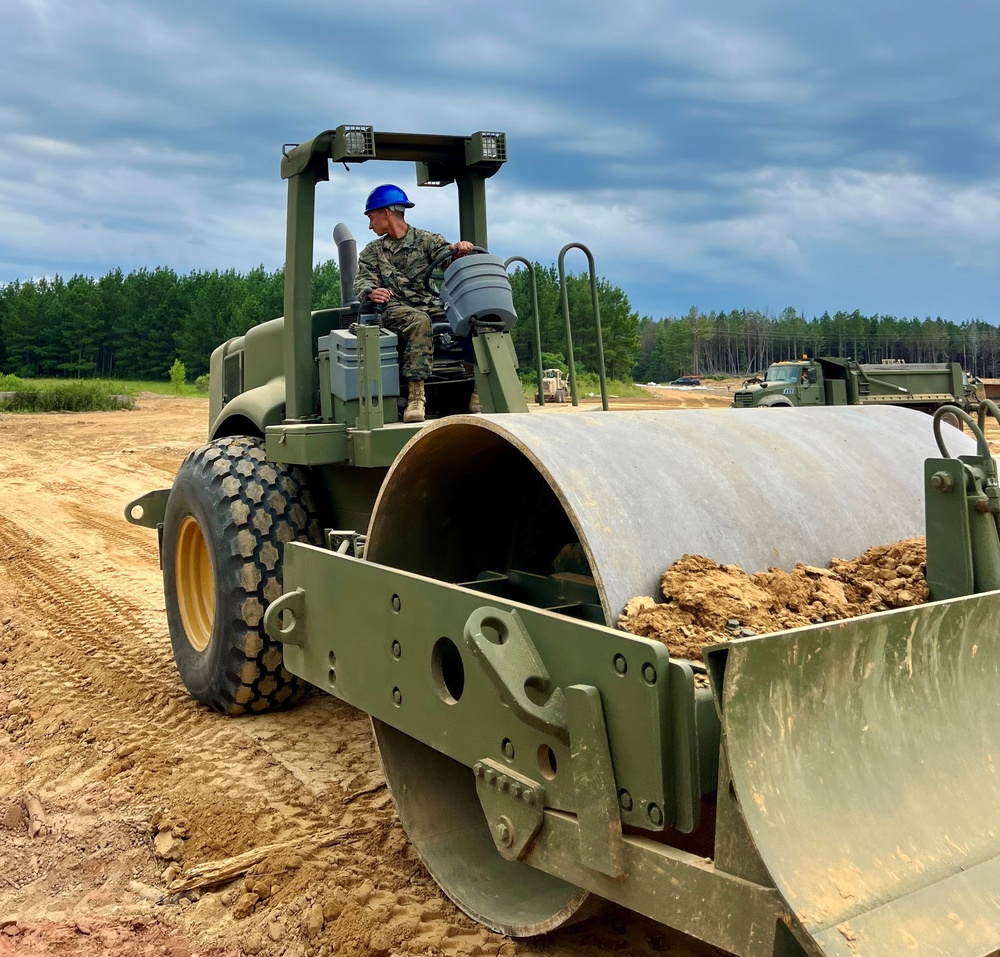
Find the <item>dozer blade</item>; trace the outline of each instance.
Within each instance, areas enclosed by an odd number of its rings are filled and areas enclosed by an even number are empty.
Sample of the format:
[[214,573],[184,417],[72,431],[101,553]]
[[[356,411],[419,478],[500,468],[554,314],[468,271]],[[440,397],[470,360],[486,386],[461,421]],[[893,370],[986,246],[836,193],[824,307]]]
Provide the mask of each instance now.
[[717,686],[724,736],[737,800],[763,863],[819,953],[828,957],[931,957],[983,957],[1000,951],[1000,725],[996,708],[1000,689],[1000,591],[736,642],[706,653]]

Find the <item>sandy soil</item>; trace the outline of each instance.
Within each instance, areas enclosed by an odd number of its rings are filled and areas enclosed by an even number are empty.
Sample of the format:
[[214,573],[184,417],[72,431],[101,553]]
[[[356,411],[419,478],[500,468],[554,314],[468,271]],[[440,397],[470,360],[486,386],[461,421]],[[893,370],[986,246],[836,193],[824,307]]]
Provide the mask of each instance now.
[[[715,951],[625,911],[539,939],[518,943],[484,931],[445,901],[409,847],[376,766],[367,718],[332,698],[315,692],[292,713],[230,720],[197,706],[181,686],[170,653],[154,533],[123,521],[124,504],[151,488],[168,487],[186,452],[204,442],[207,410],[204,400],[144,396],[134,412],[0,416],[0,889],[0,957],[55,955],[146,957],[438,954],[451,955],[595,955],[606,950],[702,956]],[[180,894],[165,891],[179,874],[241,854],[252,855],[236,878]],[[647,405],[728,405],[726,389],[666,391]]]
[[[622,909],[543,938],[517,942],[486,932],[445,901],[407,844],[376,764],[366,717],[317,692],[291,713],[242,719],[226,719],[197,705],[182,688],[171,658],[154,534],[123,521],[124,504],[147,490],[168,486],[185,453],[204,442],[207,410],[204,400],[145,396],[134,412],[0,416],[0,847],[0,957],[58,955],[145,957],[306,957],[310,955],[550,955],[592,957],[607,951],[699,957],[716,952]],[[662,390],[648,402],[612,400],[613,408],[726,406],[731,399],[725,384],[708,389]],[[239,856],[235,877],[178,894],[166,888],[198,867]],[[573,407],[549,407],[563,415]]]

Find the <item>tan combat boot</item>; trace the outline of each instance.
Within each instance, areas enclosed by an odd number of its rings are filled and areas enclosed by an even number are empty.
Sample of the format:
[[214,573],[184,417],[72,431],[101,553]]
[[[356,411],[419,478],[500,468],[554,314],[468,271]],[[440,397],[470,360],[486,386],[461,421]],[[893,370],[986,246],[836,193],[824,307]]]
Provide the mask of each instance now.
[[478,387],[475,386],[471,394],[468,408],[468,412],[474,414],[481,413],[481,405],[478,391]]
[[408,401],[403,417],[403,423],[416,423],[425,421],[425,393],[423,380],[410,380],[409,384]]

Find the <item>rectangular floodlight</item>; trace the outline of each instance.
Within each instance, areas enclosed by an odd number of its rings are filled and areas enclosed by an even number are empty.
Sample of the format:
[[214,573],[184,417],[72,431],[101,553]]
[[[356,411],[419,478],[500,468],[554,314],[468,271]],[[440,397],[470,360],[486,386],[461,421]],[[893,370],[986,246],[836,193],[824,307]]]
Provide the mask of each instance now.
[[374,130],[373,126],[351,125],[342,125],[335,128],[331,149],[331,159],[335,162],[353,161],[358,162],[375,158]]
[[468,166],[474,166],[482,163],[491,164],[498,164],[507,162],[506,138],[504,133],[496,132],[475,132],[470,138],[466,146],[466,162]]
[[440,187],[448,185],[454,182],[454,176],[446,167],[439,163],[427,163],[417,161],[416,166],[416,178],[418,186],[425,186]]

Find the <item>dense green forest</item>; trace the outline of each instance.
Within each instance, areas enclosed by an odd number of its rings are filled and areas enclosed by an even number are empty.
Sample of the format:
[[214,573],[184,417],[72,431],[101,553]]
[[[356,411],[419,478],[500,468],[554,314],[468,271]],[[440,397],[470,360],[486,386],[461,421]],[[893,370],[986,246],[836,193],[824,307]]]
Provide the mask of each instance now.
[[[131,272],[113,271],[98,279],[80,275],[11,283],[0,287],[0,371],[24,377],[98,377],[123,380],[165,379],[175,359],[183,363],[190,379],[208,372],[209,355],[217,344],[283,312],[283,271],[268,272],[261,266],[243,275],[233,270],[179,274],[166,267]],[[938,318],[913,318],[840,311],[808,319],[790,307],[777,316],[747,309],[704,313],[693,306],[685,316],[639,317],[624,291],[602,278],[595,281],[603,334],[603,349],[609,378],[662,382],[686,373],[743,375],[762,370],[773,360],[796,357],[806,350],[872,362],[891,357],[913,362],[960,361],[967,370],[984,378],[1000,375],[1000,329],[977,319],[958,324]],[[597,352],[591,280],[585,275],[568,275],[566,281],[575,360],[579,369],[597,371]],[[535,263],[532,269],[536,282],[542,353],[567,356],[565,323],[556,268]],[[523,372],[535,367],[535,338],[529,270],[519,267],[512,274],[515,305],[521,319],[513,334]],[[332,260],[315,267],[313,281],[313,308],[340,305],[339,271]]]

